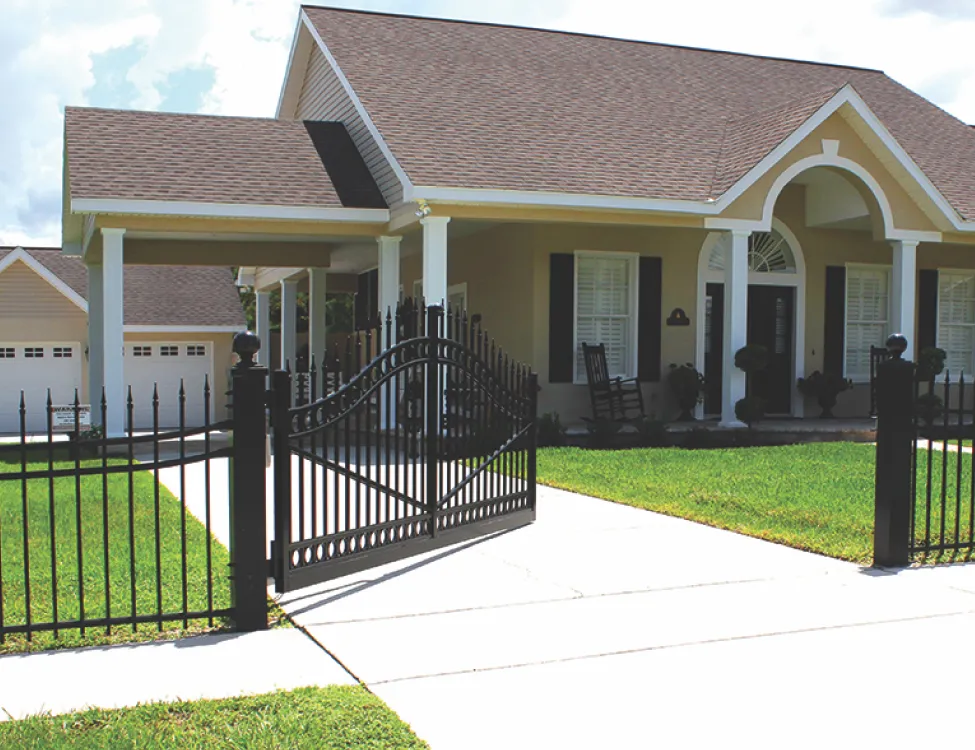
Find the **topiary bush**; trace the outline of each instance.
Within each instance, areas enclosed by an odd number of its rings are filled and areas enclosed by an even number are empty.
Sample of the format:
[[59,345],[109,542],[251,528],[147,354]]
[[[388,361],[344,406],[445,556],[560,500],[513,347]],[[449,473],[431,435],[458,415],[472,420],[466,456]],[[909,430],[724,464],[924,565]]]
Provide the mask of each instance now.
[[767,401],[763,398],[756,396],[746,396],[735,403],[735,412],[736,418],[748,425],[750,429],[754,422],[760,421],[765,415],[767,407]]

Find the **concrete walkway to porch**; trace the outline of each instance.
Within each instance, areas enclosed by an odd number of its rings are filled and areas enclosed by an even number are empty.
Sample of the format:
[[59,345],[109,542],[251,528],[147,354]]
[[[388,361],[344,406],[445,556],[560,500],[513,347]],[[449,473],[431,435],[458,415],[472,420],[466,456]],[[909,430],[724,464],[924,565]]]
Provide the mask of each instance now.
[[871,570],[700,525],[557,490],[539,488],[538,520],[533,526],[426,554],[285,596],[280,603],[299,624],[438,750],[489,748],[720,747],[780,748],[877,746],[904,747],[930,739],[930,716],[938,716],[939,736],[956,740],[968,737],[969,681],[975,662],[970,644],[975,628],[975,565],[887,572]]

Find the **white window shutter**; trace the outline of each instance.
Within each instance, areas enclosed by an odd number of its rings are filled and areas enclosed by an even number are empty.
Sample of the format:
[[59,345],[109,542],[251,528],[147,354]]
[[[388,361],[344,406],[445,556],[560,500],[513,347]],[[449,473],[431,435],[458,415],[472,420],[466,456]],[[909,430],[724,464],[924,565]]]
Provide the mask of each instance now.
[[847,270],[846,343],[846,376],[859,380],[869,379],[870,361],[869,351],[871,346],[882,346],[888,334],[889,314],[889,270],[884,268],[854,268]]

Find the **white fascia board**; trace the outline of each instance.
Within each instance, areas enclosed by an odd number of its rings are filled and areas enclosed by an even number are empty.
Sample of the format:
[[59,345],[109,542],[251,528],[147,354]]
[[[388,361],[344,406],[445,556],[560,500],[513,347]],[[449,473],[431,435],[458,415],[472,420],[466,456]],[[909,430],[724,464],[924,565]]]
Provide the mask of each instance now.
[[307,55],[301,63],[300,69],[296,70],[294,66],[299,45],[299,40],[303,26],[300,16],[297,21],[284,77],[276,110],[276,119],[293,119],[294,115],[293,109],[285,118],[283,108],[289,88],[296,85],[300,88],[301,83],[293,81],[293,76],[298,75],[299,81],[303,81],[309,59]]
[[86,300],[52,272],[21,247],[17,247],[0,261],[0,273],[2,273],[14,263],[18,261],[22,262],[83,311],[87,314],[88,304]]
[[254,286],[257,271],[257,267],[239,267],[236,280],[235,282],[237,287],[250,287]]
[[213,326],[199,325],[195,326],[191,325],[182,326],[160,325],[124,325],[123,330],[124,333],[236,333],[245,329],[247,325],[237,326],[231,326],[223,325]]
[[71,203],[72,213],[95,213],[141,215],[193,217],[284,220],[386,224],[389,219],[389,209],[337,208],[224,203],[115,199],[73,199]]
[[395,157],[349,82],[325,43],[303,9],[300,14],[300,21],[310,33],[338,79],[343,89],[349,97],[370,134],[395,173],[402,186],[404,200],[408,202],[414,199],[413,194],[414,186]]
[[423,187],[416,186],[413,191],[414,200],[468,204],[503,204],[515,206],[566,208],[582,208],[633,211],[650,211],[704,215],[718,214],[717,204],[700,201],[691,201],[588,194],[556,193],[550,192],[454,188]]

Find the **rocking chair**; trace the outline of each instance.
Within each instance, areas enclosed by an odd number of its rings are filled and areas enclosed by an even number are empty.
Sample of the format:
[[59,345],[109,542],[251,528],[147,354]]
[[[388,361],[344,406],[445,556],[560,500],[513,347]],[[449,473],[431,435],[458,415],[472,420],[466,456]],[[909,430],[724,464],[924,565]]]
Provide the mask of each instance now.
[[605,346],[601,344],[592,346],[583,343],[582,348],[594,421],[628,422],[637,419],[645,418],[644,403],[641,388],[637,379],[610,378],[606,360]]

